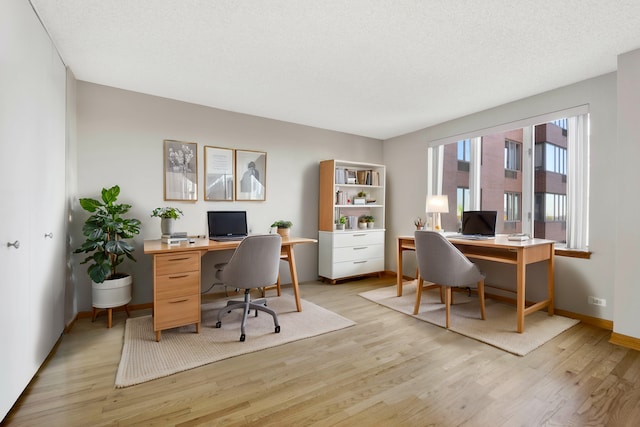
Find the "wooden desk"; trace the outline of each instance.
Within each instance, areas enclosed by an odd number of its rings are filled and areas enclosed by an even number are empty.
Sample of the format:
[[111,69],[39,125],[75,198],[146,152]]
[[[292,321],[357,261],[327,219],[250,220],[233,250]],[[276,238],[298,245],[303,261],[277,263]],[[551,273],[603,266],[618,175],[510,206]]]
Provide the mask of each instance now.
[[[547,307],[549,315],[554,315],[554,241],[541,239],[531,239],[520,242],[508,240],[506,235],[489,240],[469,240],[452,238],[448,239],[468,258],[482,259],[497,262],[516,265],[516,277],[517,281],[516,292],[517,322],[517,332],[522,333],[524,329],[524,316]],[[546,260],[547,266],[547,289],[548,293],[546,299],[526,307],[525,302],[526,278],[526,265]],[[403,252],[407,250],[415,251],[415,242],[413,236],[398,236],[397,241],[397,296],[402,296],[403,278],[402,268]]]
[[[160,341],[162,330],[193,324],[196,324],[196,332],[199,333],[201,319],[200,310],[200,293],[201,257],[209,251],[234,250],[240,243],[239,241],[218,242],[207,239],[196,239],[195,243],[190,244],[186,243],[178,245],[167,245],[158,240],[144,240],[144,253],[153,255],[153,270],[154,290],[153,294],[154,320],[154,330],[156,334],[156,341]],[[297,311],[302,311],[299,293],[299,287],[293,247],[298,244],[318,242],[314,239],[294,237],[282,237],[282,254],[288,260],[296,303]]]

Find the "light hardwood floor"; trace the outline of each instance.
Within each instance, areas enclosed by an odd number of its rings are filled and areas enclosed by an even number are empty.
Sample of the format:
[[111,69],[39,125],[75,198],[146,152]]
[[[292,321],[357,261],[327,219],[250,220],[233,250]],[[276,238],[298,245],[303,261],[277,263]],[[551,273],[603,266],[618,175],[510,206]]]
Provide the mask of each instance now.
[[[359,297],[358,293],[380,286],[393,285],[394,279],[364,279],[334,286],[317,282],[301,284],[302,297],[358,322],[354,327],[223,361],[125,389],[113,388],[122,345],[125,313],[116,313],[112,330],[105,329],[105,318],[79,319],[5,420],[6,426],[162,426],[241,425],[282,426],[334,425],[353,426],[538,426],[637,426],[640,419],[640,353],[607,343],[611,332],[581,323],[524,357],[519,357],[383,307]],[[149,311],[137,311],[132,315],[145,315]]]

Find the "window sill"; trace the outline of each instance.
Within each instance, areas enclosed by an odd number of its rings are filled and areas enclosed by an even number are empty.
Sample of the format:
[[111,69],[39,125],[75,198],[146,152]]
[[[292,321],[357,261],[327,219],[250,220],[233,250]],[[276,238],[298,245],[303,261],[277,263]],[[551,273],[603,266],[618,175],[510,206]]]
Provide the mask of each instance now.
[[555,255],[560,256],[585,259],[590,259],[591,255],[591,251],[575,250],[568,249],[564,248],[560,248],[556,247],[555,250]]

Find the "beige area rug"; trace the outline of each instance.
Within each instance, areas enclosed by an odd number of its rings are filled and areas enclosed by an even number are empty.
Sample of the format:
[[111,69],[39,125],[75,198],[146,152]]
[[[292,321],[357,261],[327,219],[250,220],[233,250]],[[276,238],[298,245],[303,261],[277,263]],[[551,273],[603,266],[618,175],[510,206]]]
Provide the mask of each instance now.
[[268,298],[268,306],[276,311],[282,331],[276,335],[272,317],[266,313],[259,313],[259,317],[248,317],[245,342],[239,342],[240,333],[241,311],[234,311],[223,318],[221,328],[214,328],[219,310],[227,301],[216,301],[202,304],[202,321],[199,335],[195,333],[195,325],[162,331],[161,342],[156,342],[152,317],[148,316],[127,319],[124,337],[124,345],[115,383],[116,388],[122,388],[162,377],[242,354],[253,352],[342,329],[354,325],[353,321],[305,300],[302,300],[302,312],[297,312],[293,296],[285,295],[281,297]]
[[[451,308],[450,330],[520,356],[525,355],[579,322],[580,321],[556,315],[549,317],[546,311],[535,312],[525,317],[525,330],[522,334],[516,333],[516,306],[486,299],[486,320],[481,320],[478,297],[456,292],[454,296],[454,303]],[[404,283],[402,298],[396,296],[396,286],[382,288],[358,294],[363,297],[379,304],[427,322],[443,327],[445,326],[445,307],[440,302],[439,291],[435,289],[423,292],[419,314],[413,315],[416,287],[414,281]]]

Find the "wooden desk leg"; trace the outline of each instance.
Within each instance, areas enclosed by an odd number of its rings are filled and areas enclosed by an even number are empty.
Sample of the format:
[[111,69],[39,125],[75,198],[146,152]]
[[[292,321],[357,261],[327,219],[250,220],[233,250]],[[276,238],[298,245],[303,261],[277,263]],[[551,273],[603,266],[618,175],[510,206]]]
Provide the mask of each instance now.
[[547,262],[547,270],[548,298],[549,300],[548,313],[550,316],[554,315],[554,264],[555,260],[554,253],[554,246],[552,243],[551,247],[551,251],[549,260]]
[[155,334],[156,338],[156,342],[160,342],[161,336],[161,331],[156,331]]
[[524,263],[524,252],[521,250],[519,250],[517,256],[517,299],[516,303],[517,309],[517,332],[521,334],[524,330],[524,320],[525,298],[526,286],[525,282],[526,276],[526,269]]
[[295,297],[297,310],[299,312],[303,311],[302,310],[299,292],[299,287],[297,273],[294,256],[293,245],[286,245],[286,252],[289,264],[291,278]]
[[397,262],[396,266],[397,274],[397,295],[398,297],[402,296],[403,292],[403,252],[401,239],[397,238]]

